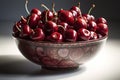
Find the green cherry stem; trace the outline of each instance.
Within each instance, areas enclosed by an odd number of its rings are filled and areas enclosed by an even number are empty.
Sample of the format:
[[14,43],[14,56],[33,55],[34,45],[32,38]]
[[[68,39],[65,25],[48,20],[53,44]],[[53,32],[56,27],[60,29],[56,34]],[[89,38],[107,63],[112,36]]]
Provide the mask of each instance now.
[[28,0],[26,0],[25,4],[25,8],[26,12],[30,15],[30,13],[28,9]]
[[88,13],[89,15],[94,7],[95,9],[95,4],[92,4],[92,7],[89,9]]

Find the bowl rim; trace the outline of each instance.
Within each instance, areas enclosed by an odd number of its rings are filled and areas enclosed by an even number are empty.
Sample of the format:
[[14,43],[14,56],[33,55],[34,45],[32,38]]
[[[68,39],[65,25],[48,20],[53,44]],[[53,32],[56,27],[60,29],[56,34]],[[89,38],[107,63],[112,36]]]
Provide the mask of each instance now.
[[18,37],[14,37],[16,36],[12,35],[14,39],[16,39],[29,42],[33,43],[44,44],[49,44],[47,43],[52,44],[56,44],[56,45],[60,44],[58,45],[65,44],[78,44],[76,43],[82,44],[91,43],[100,42],[107,39],[108,37],[108,35],[105,36],[101,38],[94,40],[83,41],[69,42],[59,42],[61,43],[56,42],[42,41],[34,41],[25,39]]

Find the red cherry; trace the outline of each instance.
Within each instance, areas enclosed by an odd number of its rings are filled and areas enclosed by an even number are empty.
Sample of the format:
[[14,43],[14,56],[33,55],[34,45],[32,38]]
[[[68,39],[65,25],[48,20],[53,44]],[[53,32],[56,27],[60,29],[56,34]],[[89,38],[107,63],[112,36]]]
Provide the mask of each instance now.
[[70,11],[66,10],[60,10],[58,13],[58,18],[63,22],[65,22],[69,24],[69,25],[73,25],[74,23],[74,19],[73,15]]
[[31,34],[31,39],[36,41],[40,41],[44,40],[45,36],[45,35],[42,29],[41,28],[37,28],[35,29],[34,30],[34,31],[32,35]]
[[44,25],[42,21],[39,21],[37,26],[39,27],[37,28],[42,28],[40,29],[44,30]]
[[42,12],[41,17],[42,21],[45,22],[52,20],[54,16],[52,12],[47,10],[46,10]]
[[56,23],[52,21],[47,21],[49,22],[46,22],[45,26],[45,30],[44,28],[46,35],[49,35],[53,33],[53,32],[57,32],[58,31],[58,27]]
[[21,21],[20,19],[21,25],[21,26],[26,25],[27,25],[27,19],[22,16],[21,17]]
[[99,39],[103,37],[101,34],[97,34],[98,39]]
[[103,36],[108,35],[108,28],[107,24],[101,23],[98,24],[97,32]]
[[91,31],[90,32],[90,40],[94,40],[98,38],[98,36],[95,32]]
[[53,12],[52,12],[43,4],[40,5],[46,9],[46,10],[42,12],[41,17],[41,18],[44,23],[53,19],[54,15]]
[[78,16],[77,12],[74,10],[70,10],[73,15],[74,18],[77,18]]
[[95,21],[95,17],[92,15],[86,14],[81,15],[84,17],[86,17],[88,23],[89,20],[90,21]]
[[107,22],[105,18],[101,17],[97,19],[96,22],[97,24],[102,23],[107,24]]
[[77,12],[77,16],[75,17],[77,17],[81,16],[81,12],[80,8],[76,6],[72,6],[72,9],[71,7],[70,11],[74,11],[73,10]]
[[32,13],[39,15],[40,16],[41,15],[41,11],[39,9],[35,8],[31,10],[31,14],[34,14]]
[[48,38],[48,40],[49,40],[53,42],[62,42],[63,38],[62,34],[61,34],[57,32],[53,32]]
[[61,22],[58,26],[58,32],[62,34],[64,34],[64,32],[68,29],[69,25],[67,23],[63,22]]
[[38,24],[39,20],[40,20],[40,16],[38,16],[38,15],[33,13],[33,14],[30,15],[28,19],[29,25],[32,29],[35,29]]
[[20,37],[29,37],[32,33],[32,29],[28,26],[30,25],[23,25],[25,26],[21,27],[21,33]]
[[81,28],[77,31],[78,35],[78,40],[82,40],[86,41],[90,39],[90,31],[84,28]]
[[68,29],[65,33],[65,39],[66,41],[75,42],[77,39],[77,32],[73,29]]
[[17,37],[18,37],[21,31],[21,26],[19,22],[21,21],[17,22],[13,27],[13,35]]
[[85,20],[82,18],[77,18],[77,19],[74,24],[74,28],[75,30],[79,30],[81,28],[87,28],[87,24]]
[[88,24],[88,28],[87,29],[91,31],[94,31],[95,32],[97,28],[97,25],[95,21],[89,21]]

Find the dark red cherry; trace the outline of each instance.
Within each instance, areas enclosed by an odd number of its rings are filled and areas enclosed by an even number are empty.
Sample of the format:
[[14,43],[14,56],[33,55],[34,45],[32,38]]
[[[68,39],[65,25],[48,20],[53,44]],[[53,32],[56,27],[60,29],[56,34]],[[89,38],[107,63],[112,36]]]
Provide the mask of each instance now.
[[41,28],[38,28],[34,29],[34,31],[30,38],[33,40],[38,41],[42,41],[43,39],[44,41],[45,35],[42,29]]
[[58,13],[58,18],[63,22],[65,22],[69,24],[69,25],[73,25],[74,23],[74,19],[73,15],[70,11],[66,10],[60,10]]
[[21,21],[20,19],[21,25],[21,26],[26,25],[27,25],[27,19],[22,16],[21,17]]
[[34,14],[32,13],[39,15],[40,16],[41,15],[41,11],[39,9],[35,8],[31,10],[31,14]]
[[41,17],[41,18],[44,23],[53,19],[54,16],[52,12],[50,11],[46,10],[42,12]]
[[68,29],[65,33],[65,40],[71,42],[75,42],[77,39],[77,32],[73,29]]
[[58,31],[58,27],[56,23],[52,21],[47,21],[49,22],[46,22],[45,26],[45,30],[44,28],[46,35],[49,35],[53,33],[53,32],[57,32]]
[[101,34],[97,34],[97,38],[99,39],[103,37]]
[[30,25],[23,25],[25,26],[21,27],[21,33],[20,37],[29,37],[32,33],[32,29],[28,26]]
[[97,32],[103,36],[108,35],[108,28],[107,24],[101,23],[98,24]]
[[40,20],[40,16],[36,14],[35,15],[34,13],[30,15],[28,19],[29,25],[32,29],[35,29],[38,24],[39,20]]
[[90,21],[89,20],[87,29],[91,31],[94,31],[95,32],[97,28],[97,25],[95,21]]
[[95,21],[95,17],[92,15],[86,14],[81,15],[84,17],[86,17],[88,23],[89,20],[90,21]]
[[37,28],[42,28],[40,29],[44,30],[44,23],[41,21],[39,21],[37,26],[39,27]]
[[78,36],[78,40],[82,40],[86,41],[90,39],[90,31],[84,28],[80,28],[77,32]]
[[85,19],[81,18],[77,18],[77,19],[74,24],[74,28],[75,30],[79,30],[81,28],[87,28],[87,21],[86,23]]
[[71,6],[73,7],[69,10],[72,11],[73,11],[73,10],[77,12],[77,16],[75,17],[79,17],[81,15],[81,11],[79,7],[75,6]]
[[64,34],[64,32],[68,29],[69,25],[67,23],[63,22],[61,22],[60,24],[59,22],[58,28],[58,32],[62,34]]
[[18,22],[14,24],[13,29],[13,36],[14,36],[18,37],[21,31],[21,26],[19,22]]
[[96,22],[97,24],[102,23],[107,24],[107,22],[105,18],[101,17],[97,19]]
[[74,18],[77,18],[78,16],[76,11],[74,10],[70,10],[73,15]]
[[99,37],[98,36],[95,32],[91,31],[90,32],[90,40],[95,40]]
[[53,42],[62,42],[63,38],[62,34],[61,34],[58,32],[54,32],[48,37],[48,41],[49,40]]

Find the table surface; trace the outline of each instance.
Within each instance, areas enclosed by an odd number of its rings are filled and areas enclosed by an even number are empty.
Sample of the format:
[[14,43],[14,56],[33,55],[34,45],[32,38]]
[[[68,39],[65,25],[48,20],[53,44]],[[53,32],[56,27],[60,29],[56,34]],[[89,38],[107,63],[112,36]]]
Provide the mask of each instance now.
[[36,80],[120,80],[120,40],[109,40],[108,38],[107,42],[102,50],[92,59],[85,64],[81,66],[77,69],[73,70],[66,70],[54,71],[43,69],[42,70],[41,66],[35,64],[29,61],[25,58],[22,55],[17,48],[17,47],[13,38],[9,37],[1,37],[0,40],[0,80]]

